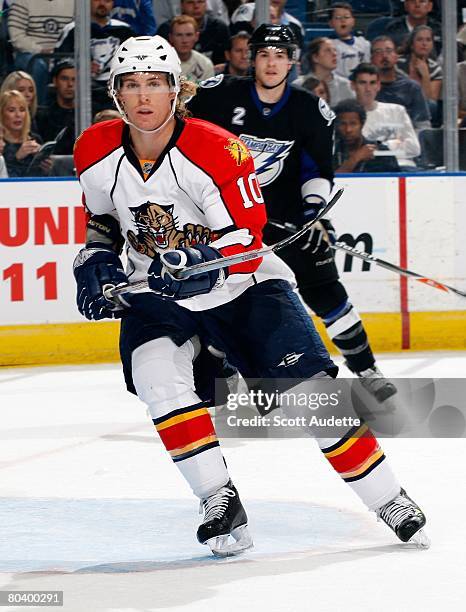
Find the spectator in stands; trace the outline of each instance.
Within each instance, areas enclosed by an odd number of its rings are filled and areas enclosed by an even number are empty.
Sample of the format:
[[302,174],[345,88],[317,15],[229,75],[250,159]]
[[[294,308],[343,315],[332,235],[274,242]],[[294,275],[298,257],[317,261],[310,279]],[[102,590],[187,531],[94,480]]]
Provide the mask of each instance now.
[[[23,95],[14,89],[0,94],[0,125],[3,129],[3,137],[5,141],[4,156],[9,177],[16,177],[29,176],[33,159],[40,149],[41,141],[39,136],[30,132],[30,117],[27,103]],[[50,158],[46,158],[36,170],[35,175],[47,175],[51,166]]]
[[[234,12],[231,17],[230,32],[234,34],[241,31],[245,31],[252,34],[257,25],[255,17],[256,16],[255,3],[253,2],[248,2],[239,6]],[[269,6],[269,23],[276,25],[281,23],[277,7],[271,4]],[[294,33],[301,35],[300,29],[296,26]]]
[[337,62],[336,73],[348,78],[355,67],[362,62],[370,62],[370,42],[362,36],[355,36],[353,32],[355,25],[355,21],[351,4],[347,2],[337,2],[331,5],[331,16],[329,22],[330,27],[335,30],[336,37],[333,41],[337,52]]
[[2,84],[0,90],[0,94],[6,91],[15,90],[20,91],[26,100],[31,118],[31,131],[36,133],[39,132],[36,121],[36,116],[38,104],[37,101],[37,91],[35,82],[31,75],[23,71],[13,71],[7,75]]
[[105,121],[108,121],[117,119],[121,119],[120,113],[115,109],[104,109],[95,114],[93,120],[93,124]]
[[416,130],[431,127],[429,109],[420,85],[396,69],[398,58],[393,40],[387,36],[380,36],[373,39],[371,48],[372,58],[372,63],[380,70],[381,88],[377,96],[378,101],[403,105],[406,109]]
[[[228,27],[224,22],[216,18],[206,14],[207,7],[206,0],[181,0],[181,13],[192,17],[196,20],[199,33],[199,39],[195,46],[195,50],[204,54],[211,59],[213,64],[222,63],[224,60],[224,52],[227,46],[228,40],[230,35]],[[157,33],[168,40],[170,31],[170,22],[164,22],[158,28]]]
[[228,48],[225,52],[226,63],[215,66],[215,70],[217,74],[220,73],[237,76],[248,76],[250,65],[248,44],[250,39],[250,34],[244,31],[236,34],[230,37]]
[[31,73],[36,84],[39,104],[44,104],[46,100],[49,71],[48,62],[38,54],[47,56],[52,53],[64,27],[73,19],[74,5],[74,0],[14,0],[11,5],[8,17],[9,36],[15,52],[15,69],[23,70]]
[[416,27],[422,25],[427,25],[431,27],[434,33],[434,41],[437,54],[441,51],[441,25],[429,15],[432,11],[434,3],[430,0],[404,0],[404,8],[407,15],[396,18],[387,25],[385,32],[394,42],[396,47],[401,47],[406,41],[410,33]]
[[376,151],[389,151],[385,145],[369,140],[362,135],[363,128],[366,118],[366,111],[354,98],[342,101],[334,107],[336,118],[336,138],[333,164],[336,173],[373,172],[398,172],[399,168],[396,158],[392,155],[382,156],[375,156]]
[[351,87],[349,79],[337,74],[335,71],[337,63],[337,52],[333,41],[324,37],[319,37],[312,40],[308,47],[308,59],[311,70],[308,74],[303,75],[294,81],[294,85],[301,85],[310,76],[326,82],[330,95],[330,102],[332,106],[336,105],[342,100],[354,97],[354,93]]
[[111,16],[128,24],[137,36],[153,36],[156,32],[156,23],[153,10],[152,0],[114,0]]
[[[207,0],[207,13],[213,17],[225,22],[228,26],[231,15],[244,0]],[[160,24],[166,21],[170,22],[172,18],[181,13],[180,0],[153,0],[154,10],[156,21],[159,25]]]
[[175,49],[180,59],[181,63],[182,75],[191,81],[198,82],[214,76],[214,67],[210,59],[201,53],[193,49],[199,38],[199,33],[197,30],[197,23],[195,19],[187,15],[180,15],[173,18],[170,25],[169,41]]
[[74,137],[75,91],[76,71],[73,59],[64,59],[56,64],[52,72],[52,80],[55,90],[55,98],[51,104],[39,112],[37,120],[39,131],[44,141],[54,141],[59,133],[67,128],[60,139],[60,154],[71,155],[73,151]]
[[424,95],[428,103],[433,123],[440,123],[438,115],[439,108],[438,101],[441,96],[443,76],[442,68],[436,60],[432,59],[433,47],[433,30],[428,26],[417,26],[410,34],[405,44],[401,49],[402,54],[397,63],[397,67],[412,79],[420,84]]
[[179,14],[180,14],[180,4],[179,0],[153,0],[153,6],[156,24],[157,26],[165,22],[170,22],[172,18]]
[[[110,17],[113,6],[113,0],[86,0],[91,2],[91,65],[92,87],[92,97],[94,112],[108,106],[107,82],[109,77],[111,60],[120,44],[130,37],[135,35],[132,29],[125,23]],[[65,27],[56,47],[57,52],[73,55],[74,51],[74,42],[75,22],[73,21]]]
[[310,76],[303,81],[302,86],[305,89],[312,92],[315,95],[325,100],[329,105],[330,101],[330,96],[328,87],[325,81],[322,81],[314,77]]
[[289,13],[285,11],[285,7],[287,3],[287,0],[270,0],[270,6],[276,8],[278,12],[279,22],[282,25],[288,25],[295,35],[297,41],[300,48],[302,49],[304,45],[304,29],[300,21],[295,17]]
[[3,129],[0,125],[0,179],[3,178],[8,178],[8,173],[5,160],[3,156],[3,154],[5,147],[5,142],[3,138]]
[[462,61],[457,65],[458,75],[458,117],[461,121],[463,125],[466,121],[466,61]]
[[420,154],[420,147],[418,139],[406,109],[402,105],[379,102],[376,97],[381,87],[379,71],[373,64],[362,63],[353,70],[350,79],[358,102],[366,112],[366,118],[362,132],[363,136],[371,141],[383,144],[397,156],[398,163],[403,170],[410,170],[416,166],[415,160]]
[[207,12],[214,17],[219,19],[223,21],[229,26],[231,14],[242,4],[242,0],[207,0]]

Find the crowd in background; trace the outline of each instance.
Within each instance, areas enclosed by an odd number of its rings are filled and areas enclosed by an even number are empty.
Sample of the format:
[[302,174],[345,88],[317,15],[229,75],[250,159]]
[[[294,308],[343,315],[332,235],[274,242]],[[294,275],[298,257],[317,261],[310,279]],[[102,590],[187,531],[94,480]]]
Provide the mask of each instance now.
[[[301,23],[293,12],[294,1],[270,0],[269,22],[289,25],[301,50],[300,63],[290,73],[289,82],[307,89],[325,100],[336,114],[335,172],[409,172],[436,167],[442,126],[442,38],[439,3],[432,0],[392,0],[389,12],[360,23],[356,2],[319,2],[318,19],[311,24]],[[0,178],[73,174],[72,152],[75,135],[76,69],[74,62],[74,0],[3,0],[0,47]],[[250,75],[248,43],[255,26],[255,3],[232,0],[89,0],[91,16],[91,85],[94,122],[119,117],[106,92],[111,59],[121,42],[132,36],[158,34],[169,40],[179,54],[184,78],[197,82],[222,74],[244,76]],[[458,124],[461,138],[466,130],[466,2],[458,2]],[[459,142],[466,148],[466,137]],[[429,154],[434,146],[436,155]]]

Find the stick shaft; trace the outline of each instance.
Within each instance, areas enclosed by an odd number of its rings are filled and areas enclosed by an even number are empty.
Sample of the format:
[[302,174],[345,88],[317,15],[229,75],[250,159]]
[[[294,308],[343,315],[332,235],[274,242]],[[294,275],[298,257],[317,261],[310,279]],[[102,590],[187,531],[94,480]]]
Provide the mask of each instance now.
[[[186,279],[196,274],[211,271],[247,261],[258,259],[277,251],[293,243],[311,229],[314,224],[324,217],[337,202],[343,194],[344,189],[339,189],[335,195],[315,218],[293,234],[273,245],[220,258],[212,261],[200,263],[185,269],[177,273],[176,277],[182,280]],[[105,294],[106,298],[109,299],[133,291],[144,289],[148,287],[148,280],[141,280],[127,285],[109,290]]]
[[343,251],[362,260],[371,262],[377,265],[400,275],[413,278],[418,281],[443,291],[447,292],[451,292],[462,297],[466,297],[466,293],[439,281],[427,277],[407,269],[402,268],[396,265],[354,248],[343,242],[337,242],[329,246],[334,249]]

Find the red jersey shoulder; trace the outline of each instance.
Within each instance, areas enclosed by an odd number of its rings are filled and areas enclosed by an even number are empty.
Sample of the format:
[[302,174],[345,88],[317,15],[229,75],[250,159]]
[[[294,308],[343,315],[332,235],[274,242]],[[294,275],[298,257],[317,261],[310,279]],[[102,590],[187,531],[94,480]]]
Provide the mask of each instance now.
[[199,119],[190,118],[185,120],[185,126],[181,135],[177,142],[177,146],[183,154],[195,164],[204,170],[210,175],[221,179],[222,175],[226,177],[236,176],[242,173],[243,169],[253,164],[251,154],[246,145],[236,136],[230,132],[212,123]]
[[75,142],[74,151],[74,158],[78,176],[90,167],[105,158],[122,144],[122,138],[124,123],[120,118],[115,120],[105,121],[91,126],[82,132]]

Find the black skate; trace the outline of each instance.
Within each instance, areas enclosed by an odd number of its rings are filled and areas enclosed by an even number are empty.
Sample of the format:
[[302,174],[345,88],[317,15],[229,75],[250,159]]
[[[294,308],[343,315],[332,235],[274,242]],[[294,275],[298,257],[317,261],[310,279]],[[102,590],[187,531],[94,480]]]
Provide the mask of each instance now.
[[357,373],[358,376],[361,380],[361,384],[380,404],[397,393],[397,389],[393,383],[386,379],[377,367],[373,365],[373,367]]
[[424,514],[414,501],[407,495],[404,489],[401,489],[399,495],[376,511],[377,516],[385,522],[395,533],[402,542],[407,542],[414,543],[422,548],[429,548],[430,544],[429,539],[422,529],[426,523],[426,518]]
[[[233,556],[239,554],[253,546],[252,539],[247,528],[247,515],[241,503],[237,490],[230,480],[225,486],[221,487],[218,491],[201,502],[201,507],[204,511],[204,519],[197,532],[197,538],[200,543],[208,545],[212,551],[214,555],[221,557]],[[235,542],[229,541],[231,536]]]

